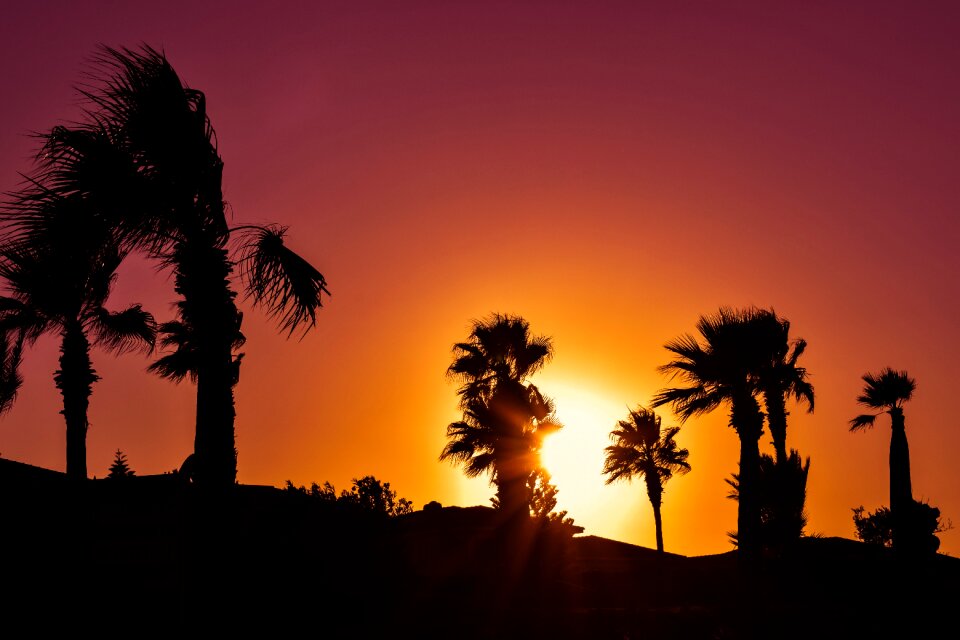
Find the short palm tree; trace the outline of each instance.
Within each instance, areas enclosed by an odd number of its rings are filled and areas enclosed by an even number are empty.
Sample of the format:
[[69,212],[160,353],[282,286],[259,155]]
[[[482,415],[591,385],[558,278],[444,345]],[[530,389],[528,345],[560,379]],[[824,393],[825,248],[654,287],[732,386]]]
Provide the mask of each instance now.
[[463,419],[447,426],[448,441],[439,458],[463,465],[466,475],[472,477],[489,472],[497,490],[499,508],[510,514],[528,513],[529,507],[527,480],[538,465],[538,453],[544,437],[559,428],[550,399],[543,396],[528,379],[552,357],[552,345],[548,338],[530,335],[528,322],[517,316],[495,314],[484,320],[474,322],[469,339],[454,346],[454,360],[447,373],[462,383],[458,391]]
[[740,443],[739,477],[741,486],[738,507],[739,550],[751,555],[759,554],[761,517],[758,490],[760,457],[759,442],[763,429],[763,415],[757,398],[756,373],[762,368],[766,355],[763,341],[765,316],[771,312],[753,308],[742,310],[721,308],[717,314],[699,317],[697,328],[703,343],[693,336],[686,334],[664,346],[676,358],[658,369],[684,385],[662,389],[654,396],[653,407],[670,404],[682,423],[695,416],[708,413],[725,404],[730,406],[730,425],[737,433]]
[[623,479],[630,480],[634,477],[643,477],[654,515],[657,550],[664,553],[661,510],[664,485],[674,474],[683,475],[692,469],[687,461],[689,451],[680,448],[674,439],[680,427],[661,429],[661,418],[651,410],[641,407],[630,411],[627,420],[618,421],[617,426],[609,435],[614,444],[605,448],[606,456],[603,471],[607,476],[606,484]]
[[223,167],[203,93],[185,86],[164,55],[148,47],[138,51],[104,48],[95,61],[102,74],[98,87],[83,91],[89,105],[87,121],[70,127],[57,127],[45,136],[38,175],[11,217],[19,235],[30,235],[41,222],[49,200],[67,194],[81,194],[99,217],[103,218],[125,249],[141,249],[173,271],[175,291],[180,295],[176,321],[162,325],[163,344],[176,349],[155,364],[153,371],[178,381],[188,376],[197,382],[196,434],[192,467],[198,483],[221,486],[235,483],[236,475],[234,388],[238,381],[241,356],[236,350],[244,341],[232,278],[238,265],[245,280],[247,295],[276,319],[287,334],[314,326],[322,295],[329,293],[321,273],[284,244],[285,227],[253,225],[229,227],[221,187]]
[[887,367],[878,374],[867,373],[862,378],[865,384],[863,392],[857,399],[858,403],[878,412],[860,415],[850,421],[850,431],[859,431],[873,426],[879,414],[884,412],[890,415],[892,428],[889,459],[890,506],[894,521],[893,538],[895,548],[901,543],[900,526],[913,503],[908,442],[905,431],[905,422],[903,408],[904,403],[910,400],[916,388],[916,381],[905,371],[897,371]]
[[19,363],[19,345],[24,340],[29,342],[46,333],[59,333],[61,340],[59,367],[54,376],[55,383],[63,398],[63,413],[66,423],[66,467],[68,477],[86,479],[86,437],[89,424],[88,409],[92,386],[98,379],[90,358],[91,343],[118,353],[133,349],[150,350],[154,345],[156,326],[152,316],[136,304],[118,312],[108,311],[105,306],[123,254],[110,239],[110,235],[92,219],[84,217],[82,207],[62,202],[58,207],[49,209],[44,230],[7,243],[0,251],[0,276],[5,279],[10,296],[0,298],[0,326],[6,332],[18,332],[18,345],[14,347],[14,360]]

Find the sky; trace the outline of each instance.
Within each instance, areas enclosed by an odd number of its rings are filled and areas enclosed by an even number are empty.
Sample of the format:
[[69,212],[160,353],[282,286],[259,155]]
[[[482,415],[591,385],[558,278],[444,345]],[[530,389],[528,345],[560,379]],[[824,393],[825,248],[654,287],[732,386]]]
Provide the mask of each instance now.
[[[555,401],[565,428],[547,444],[543,459],[559,489],[559,504],[589,533],[653,547],[653,517],[642,483],[605,486],[599,471],[608,434],[617,421],[668,383],[656,370],[669,359],[663,346],[722,305],[773,307],[809,345],[803,359],[816,390],[816,413],[791,405],[787,444],[812,460],[807,495],[810,533],[853,538],[852,507],[888,504],[889,420],[864,433],[848,432],[864,373],[888,366],[909,371],[919,385],[906,411],[914,493],[960,523],[960,432],[954,410],[960,287],[958,221],[960,150],[960,7],[955,3],[485,2],[196,3],[38,2],[5,7],[0,33],[0,190],[11,191],[31,168],[35,142],[28,134],[79,117],[76,90],[98,45],[161,47],[186,83],[204,92],[225,165],[224,192],[235,222],[288,224],[290,245],[326,275],[332,294],[307,337],[287,340],[261,312],[244,302],[245,356],[236,393],[240,482],[273,485],[330,481],[339,488],[372,473],[419,506],[488,504],[494,489],[439,459],[447,423],[458,419],[456,384],[445,376],[453,344],[467,338],[472,320],[497,312],[520,314],[555,345],[555,358],[532,380]],[[140,475],[175,470],[192,449],[195,388],[148,376],[146,356],[93,353],[100,380],[91,399],[87,462],[91,475],[104,476],[118,448]],[[667,484],[663,509],[666,550],[692,555],[724,552],[737,515],[724,479],[737,469],[738,442],[723,410],[685,423],[676,440],[690,451],[691,473]],[[25,354],[23,389],[13,410],[0,419],[0,457],[64,470],[65,433],[53,379],[59,342],[50,336]],[[171,275],[142,259],[124,264],[110,305],[141,302],[161,321],[174,317]],[[960,555],[960,532],[946,531],[940,550]],[[677,423],[665,407],[664,424]]]

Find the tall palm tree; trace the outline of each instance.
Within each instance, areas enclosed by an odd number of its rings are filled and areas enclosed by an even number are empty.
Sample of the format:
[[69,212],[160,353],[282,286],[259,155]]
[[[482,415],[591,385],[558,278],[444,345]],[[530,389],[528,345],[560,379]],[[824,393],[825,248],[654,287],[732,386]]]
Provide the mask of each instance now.
[[772,311],[761,311],[757,317],[758,333],[767,351],[767,355],[756,375],[758,387],[762,393],[767,414],[767,422],[773,442],[777,464],[786,464],[789,460],[786,447],[787,418],[786,401],[791,396],[797,403],[806,403],[808,412],[814,412],[814,389],[808,378],[806,369],[798,365],[798,361],[805,351],[808,342],[801,338],[792,341],[789,336],[790,324],[789,320],[779,317]]
[[549,338],[530,335],[528,322],[519,316],[495,314],[485,320],[475,321],[469,339],[454,346],[454,360],[447,373],[462,383],[458,391],[463,419],[447,426],[448,441],[439,458],[463,465],[466,475],[473,477],[490,472],[492,482],[496,484],[499,508],[509,514],[526,514],[529,508],[527,480],[538,465],[538,453],[544,437],[561,427],[555,419],[553,403],[526,379],[541,368],[552,356],[552,346]]
[[893,537],[894,547],[901,547],[905,537],[903,533],[906,522],[907,515],[913,504],[908,443],[905,431],[905,422],[903,408],[904,403],[910,400],[916,388],[916,381],[905,371],[897,371],[887,367],[878,374],[868,373],[861,377],[865,384],[863,392],[857,399],[859,404],[874,410],[878,413],[861,414],[850,421],[850,431],[859,431],[873,426],[879,413],[887,413],[891,419],[891,438],[889,458],[890,474],[889,478],[890,496],[890,506],[894,522]]
[[189,376],[197,382],[197,417],[193,467],[198,484],[231,485],[236,479],[235,418],[233,390],[238,381],[241,355],[235,351],[244,341],[232,278],[237,265],[244,277],[247,295],[276,319],[287,334],[313,327],[323,294],[329,294],[323,275],[284,244],[286,229],[275,225],[229,227],[221,187],[223,165],[202,92],[185,86],[163,54],[145,46],[140,50],[104,48],[95,60],[100,82],[83,92],[89,104],[86,121],[72,127],[57,127],[45,136],[35,187],[13,216],[19,234],[30,234],[41,219],[46,201],[64,194],[80,194],[114,231],[124,249],[142,249],[173,271],[175,291],[182,297],[177,306],[177,321],[162,325],[163,343],[177,349],[157,362],[153,371],[176,380]]
[[740,499],[738,503],[738,529],[739,549],[749,555],[759,553],[761,517],[758,491],[760,454],[759,442],[763,429],[763,415],[756,397],[756,374],[765,360],[761,321],[770,312],[754,308],[743,310],[722,307],[717,314],[701,316],[696,325],[703,343],[688,333],[664,346],[676,358],[658,369],[685,386],[661,389],[654,398],[652,407],[670,404],[682,423],[695,416],[708,413],[727,403],[730,408],[729,424],[736,432],[740,442]]
[[90,354],[91,344],[119,353],[134,349],[153,350],[157,327],[152,316],[136,304],[116,313],[104,308],[123,254],[111,240],[108,231],[83,215],[82,208],[74,202],[62,201],[48,210],[44,232],[30,235],[30,240],[8,241],[0,250],[0,275],[5,279],[10,296],[0,297],[0,327],[7,333],[16,331],[19,338],[11,351],[13,378],[19,387],[19,377],[15,370],[20,358],[19,351],[24,340],[32,341],[44,333],[57,333],[61,339],[59,368],[53,377],[63,399],[63,413],[66,425],[66,468],[68,477],[86,479],[86,437],[89,425],[88,409],[92,386],[99,378],[92,365]]
[[619,421],[609,437],[616,443],[605,448],[606,456],[602,473],[607,475],[606,484],[623,479],[629,480],[636,476],[643,477],[647,488],[647,494],[654,511],[657,551],[664,552],[661,512],[661,508],[664,485],[674,474],[683,475],[692,469],[687,461],[689,450],[679,448],[674,439],[680,427],[661,429],[661,418],[654,412],[643,407],[637,409],[629,411],[628,419]]

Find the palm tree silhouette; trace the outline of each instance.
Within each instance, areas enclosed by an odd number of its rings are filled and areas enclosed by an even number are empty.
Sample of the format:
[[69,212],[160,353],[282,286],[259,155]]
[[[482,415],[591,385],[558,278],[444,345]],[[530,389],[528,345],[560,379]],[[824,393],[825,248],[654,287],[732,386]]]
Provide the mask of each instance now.
[[890,474],[889,478],[890,494],[890,506],[894,523],[893,534],[894,548],[902,547],[904,540],[904,521],[913,503],[911,481],[909,451],[905,428],[903,404],[911,399],[916,387],[916,381],[905,371],[897,371],[887,367],[878,374],[868,373],[861,377],[865,384],[863,392],[857,399],[859,404],[879,412],[875,414],[861,414],[850,421],[850,431],[859,431],[873,426],[878,415],[883,412],[890,415],[892,428],[889,458]]
[[767,413],[767,421],[773,442],[777,464],[786,464],[788,460],[786,445],[787,417],[786,399],[792,397],[799,403],[806,403],[809,413],[814,412],[814,388],[808,380],[806,368],[798,366],[798,360],[806,350],[807,342],[801,338],[794,340],[789,339],[790,321],[779,317],[772,311],[761,310],[756,317],[759,337],[766,346],[768,357],[762,364],[756,375],[758,387],[762,394]]
[[12,408],[23,381],[19,368],[22,360],[23,336],[20,331],[0,328],[0,415],[4,414]]
[[629,480],[636,476],[642,476],[645,481],[647,492],[654,514],[657,549],[661,554],[664,550],[662,527],[661,508],[664,485],[674,474],[681,475],[689,472],[691,468],[687,460],[689,453],[686,449],[680,449],[674,439],[680,428],[676,427],[661,429],[661,418],[654,412],[643,407],[629,411],[628,419],[619,421],[615,430],[609,436],[616,443],[605,448],[606,456],[602,473],[607,474],[606,484],[623,479]]
[[670,404],[682,423],[694,416],[709,413],[724,404],[730,404],[730,425],[736,432],[740,441],[738,524],[739,550],[751,556],[759,552],[761,517],[758,491],[759,473],[759,442],[763,429],[763,415],[756,397],[756,372],[760,370],[767,356],[763,340],[764,330],[762,323],[769,312],[753,308],[738,310],[724,307],[717,314],[700,317],[696,326],[704,344],[688,334],[668,343],[665,348],[677,357],[658,370],[687,385],[660,390],[653,399],[652,407]]
[[281,329],[291,335],[302,327],[305,333],[314,325],[323,294],[329,294],[323,275],[284,244],[285,227],[252,225],[229,228],[220,184],[223,167],[203,93],[185,86],[164,55],[145,45],[141,50],[103,48],[95,61],[100,86],[82,91],[90,105],[86,122],[70,127],[57,127],[45,136],[35,186],[15,219],[28,233],[47,200],[60,194],[80,193],[115,232],[122,247],[143,250],[173,271],[175,291],[180,295],[176,321],[161,326],[164,346],[176,348],[152,367],[155,372],[178,381],[188,376],[197,382],[197,412],[193,467],[195,482],[211,485],[230,485],[236,480],[235,417],[233,390],[239,379],[242,313],[237,308],[231,279],[237,265],[244,277],[247,295],[279,322]]
[[560,428],[554,416],[553,403],[526,379],[539,370],[552,356],[552,346],[549,338],[530,335],[528,322],[519,316],[495,314],[485,320],[475,321],[468,341],[456,344],[453,349],[455,357],[447,373],[462,382],[458,393],[464,418],[447,426],[448,441],[439,458],[463,465],[466,476],[473,477],[490,471],[492,482],[496,484],[499,508],[509,514],[527,514],[529,509],[527,480],[539,464],[538,453],[544,437]]
[[63,413],[66,425],[66,467],[68,477],[86,479],[86,437],[89,425],[87,413],[93,384],[99,379],[90,360],[91,343],[117,353],[135,349],[152,350],[157,333],[153,316],[135,304],[120,312],[109,312],[105,306],[123,254],[111,239],[109,231],[86,215],[77,201],[49,201],[59,206],[50,206],[31,233],[12,237],[0,251],[0,275],[5,279],[10,295],[0,298],[0,326],[7,332],[18,331],[18,339],[12,355],[19,364],[19,350],[24,340],[31,342],[44,333],[58,333],[61,338],[59,368],[54,375],[55,383],[63,398]]

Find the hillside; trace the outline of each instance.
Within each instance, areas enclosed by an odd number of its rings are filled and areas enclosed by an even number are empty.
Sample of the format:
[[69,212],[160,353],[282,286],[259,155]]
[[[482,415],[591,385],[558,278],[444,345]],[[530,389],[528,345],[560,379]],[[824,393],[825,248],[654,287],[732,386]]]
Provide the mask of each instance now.
[[750,567],[740,566],[734,553],[687,558],[588,535],[571,538],[541,526],[512,527],[487,507],[446,507],[389,519],[269,487],[238,486],[225,494],[203,494],[171,475],[73,484],[58,474],[0,460],[3,572],[8,589],[3,614],[6,621],[21,619],[41,629],[66,625],[76,628],[177,633],[184,629],[244,629],[268,625],[281,635],[302,627],[321,637],[604,638],[715,638],[892,637],[896,621],[910,625],[914,637],[957,630],[952,614],[960,560],[939,555],[924,562],[900,563],[886,550],[839,538],[805,539],[789,557]]

